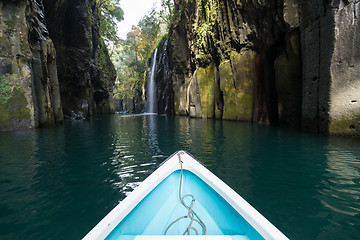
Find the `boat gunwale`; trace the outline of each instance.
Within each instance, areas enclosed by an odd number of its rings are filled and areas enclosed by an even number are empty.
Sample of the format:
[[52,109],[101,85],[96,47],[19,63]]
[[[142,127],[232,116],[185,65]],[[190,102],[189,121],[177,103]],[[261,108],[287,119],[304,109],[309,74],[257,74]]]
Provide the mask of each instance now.
[[182,150],[176,152],[159,165],[159,167],[137,187],[122,201],[105,216],[82,240],[99,239],[105,239],[126,216],[159,184],[167,177],[174,172],[181,169],[179,162],[179,154],[181,157],[182,165],[183,169],[192,172],[207,184],[222,197],[265,239],[288,239],[285,235],[272,224],[243,198],[225,183],[210,171],[203,164],[190,154]]

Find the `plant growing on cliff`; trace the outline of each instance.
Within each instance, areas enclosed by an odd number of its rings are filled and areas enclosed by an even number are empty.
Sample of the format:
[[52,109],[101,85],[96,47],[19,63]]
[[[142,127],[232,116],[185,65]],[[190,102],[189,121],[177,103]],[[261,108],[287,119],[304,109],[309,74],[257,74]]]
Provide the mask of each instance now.
[[14,35],[16,31],[16,15],[12,15],[14,16],[10,19],[6,19],[4,20],[5,26],[5,32],[4,30],[5,35],[9,36],[10,37]]
[[117,35],[117,26],[116,21],[121,22],[124,18],[124,13],[122,9],[119,5],[120,4],[120,0],[95,0],[96,7],[100,12],[99,16],[100,20],[99,29],[100,34],[104,39],[107,42],[118,42],[119,40],[118,36]]
[[159,12],[159,17],[160,21],[164,23],[166,25],[166,29],[172,23],[174,16],[174,4],[173,0],[162,0],[161,3],[161,9]]
[[163,37],[164,33],[168,31],[169,15],[173,13],[173,5],[172,0],[162,0],[162,7],[160,12],[153,8],[138,22],[137,26],[133,26],[132,30],[127,35],[127,39],[119,41],[117,45],[113,46],[111,50],[111,54],[112,60],[117,71],[117,83],[114,90],[114,98],[127,102],[127,100],[141,99],[146,73],[147,65],[152,52],[156,46]]
[[147,61],[151,54],[152,50],[156,44],[160,37],[160,20],[155,9],[152,9],[148,15],[146,15],[139,21],[138,26],[141,33],[140,38],[141,38],[139,44],[139,52],[141,55],[142,60],[144,65],[146,65]]
[[197,18],[193,26],[197,38],[195,43],[199,50],[199,54],[204,54],[203,49],[207,48],[207,42],[208,38],[214,36],[214,26],[216,25],[219,12],[220,8],[219,1],[213,0],[198,0],[197,3],[197,15],[196,13]]

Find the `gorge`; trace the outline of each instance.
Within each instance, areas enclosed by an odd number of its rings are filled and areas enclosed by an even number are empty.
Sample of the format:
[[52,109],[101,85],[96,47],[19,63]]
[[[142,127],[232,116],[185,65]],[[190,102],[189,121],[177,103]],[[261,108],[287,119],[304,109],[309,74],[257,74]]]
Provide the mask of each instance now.
[[[237,1],[233,0],[221,1],[199,1],[175,1],[176,20],[171,25],[168,38],[167,55],[169,69],[167,82],[171,89],[169,98],[173,101],[172,107],[175,114],[193,117],[247,121],[256,123],[287,126],[317,133],[338,135],[359,136],[360,113],[359,98],[360,86],[359,81],[360,61],[359,48],[360,40],[357,34],[360,26],[359,19],[360,1]],[[167,105],[166,100],[159,100],[158,105]],[[164,82],[161,73],[155,81]],[[158,69],[165,64],[158,62]],[[160,95],[163,88],[157,88]]]
[[[161,26],[148,15],[142,29],[136,25],[118,50],[124,55],[116,55],[104,32],[109,30],[102,20],[101,5],[109,3],[121,3],[127,0],[0,0],[0,239],[62,239],[81,239],[114,207],[127,196],[171,155],[180,149],[188,151],[251,204],[290,239],[334,239],[353,240],[360,236],[360,36],[360,0],[163,0],[160,2],[173,3],[164,32],[154,31]],[[126,59],[129,69],[118,68],[113,57]],[[146,29],[148,38],[147,46],[141,38]]]
[[[360,2],[356,0],[308,0],[262,1],[246,0],[242,1],[190,0],[182,1],[174,0],[174,13],[167,36],[159,44],[148,64],[155,63],[156,107],[158,113],[184,115],[192,117],[244,121],[269,125],[279,125],[322,134],[360,136],[359,77],[360,73],[359,58],[359,20]],[[0,107],[0,130],[16,130],[61,124],[64,119],[84,119],[100,114],[114,113],[113,90],[116,74],[104,42],[99,35],[99,11],[95,0],[68,1],[32,0],[0,1],[1,42],[0,57],[1,92]],[[143,90],[123,101],[127,112],[145,112],[148,95],[144,82]]]

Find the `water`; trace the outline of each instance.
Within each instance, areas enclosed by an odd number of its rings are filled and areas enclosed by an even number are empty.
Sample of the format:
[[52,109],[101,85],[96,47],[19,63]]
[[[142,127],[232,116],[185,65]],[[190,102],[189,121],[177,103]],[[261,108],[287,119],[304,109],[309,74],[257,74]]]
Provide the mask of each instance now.
[[156,169],[157,165],[177,150],[182,149],[188,151],[204,163],[213,172],[243,197],[285,234],[292,239],[360,239],[360,142],[349,139],[344,139],[320,137],[285,129],[253,125],[246,123],[149,115],[114,115],[101,117],[92,120],[68,122],[63,126],[38,130],[7,133],[0,133],[0,239],[80,239],[118,203],[152,172]]
[[155,81],[156,69],[156,63],[157,53],[158,49],[156,48],[153,55],[152,62],[150,70],[150,74],[149,81],[147,84],[147,112],[150,113],[155,113],[157,112],[157,108],[156,99],[157,99],[156,92],[156,85]]

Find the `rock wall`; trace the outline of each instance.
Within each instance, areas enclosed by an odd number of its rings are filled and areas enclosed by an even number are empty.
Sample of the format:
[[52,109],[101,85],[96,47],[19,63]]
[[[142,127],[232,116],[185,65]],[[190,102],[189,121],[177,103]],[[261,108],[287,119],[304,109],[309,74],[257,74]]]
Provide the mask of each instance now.
[[[204,1],[176,1],[176,21],[170,29],[170,49],[174,67],[172,79],[174,83],[175,101],[175,113],[198,117],[213,117],[221,119],[251,121],[269,124],[278,122],[280,117],[281,123],[289,125],[294,123],[288,119],[300,114],[301,108],[293,105],[299,104],[302,98],[293,100],[292,104],[288,103],[289,96],[285,93],[280,95],[282,106],[278,106],[277,84],[275,80],[276,74],[280,77],[287,73],[275,72],[275,59],[283,52],[283,57],[277,61],[279,72],[287,63],[282,61],[287,60],[286,43],[287,39],[286,32],[288,28],[286,23],[283,19],[283,6],[280,1],[235,1],[231,0],[223,1],[210,0]],[[291,79],[288,85],[292,86],[299,79]],[[291,57],[300,57],[300,53],[296,52]],[[294,62],[300,62],[297,58]]]
[[356,136],[360,136],[360,107],[359,103],[360,91],[359,79],[360,63],[359,64],[360,53],[357,47],[360,44],[359,33],[360,22],[358,22],[360,2],[357,0],[336,0],[324,2],[322,1],[304,1],[300,3],[288,0],[288,4],[292,6],[293,10],[297,10],[299,17],[299,22],[290,26],[299,28],[300,34],[300,40],[302,63],[302,129],[328,134]]
[[61,124],[65,118],[75,119],[91,117],[97,114],[113,113],[112,89],[116,76],[115,70],[110,60],[106,47],[99,34],[99,12],[93,0],[66,1],[34,0],[9,0],[0,2],[0,131],[19,130]]
[[100,38],[98,27],[99,23],[99,12],[95,5],[95,0],[44,0],[46,22],[49,30],[50,35],[53,39],[57,52],[58,73],[60,85],[61,98],[63,103],[63,109],[65,118],[76,119],[81,119],[91,117],[97,114],[105,114],[114,112],[114,108],[112,96],[112,92],[116,77],[116,72],[114,67],[110,60],[108,52],[104,43]]
[[334,16],[334,35],[333,52],[330,61],[330,75],[331,79],[329,95],[330,108],[329,111],[329,132],[336,134],[343,134],[356,136],[360,136],[360,47],[360,1],[341,1],[337,7]]
[[[151,65],[154,60],[156,65],[155,74],[154,78],[156,87],[156,94],[157,98],[156,101],[156,105],[157,113],[162,114],[174,114],[174,95],[171,78],[171,60],[167,50],[168,42],[167,38],[163,38],[158,45],[158,51],[155,60],[153,51],[152,55],[149,60],[148,66],[153,66]],[[146,71],[146,79],[144,87],[143,101],[138,100],[137,102],[147,102],[146,98],[148,89],[146,87],[150,78],[151,71],[150,67]],[[141,108],[135,112],[141,112]]]
[[40,0],[0,1],[0,114],[0,131],[19,130],[43,126],[52,126],[61,123],[63,119],[56,65],[56,53],[52,42],[48,33],[43,15],[43,6]]
[[249,121],[267,124],[278,124],[324,134],[360,135],[359,74],[360,69],[359,58],[359,23],[358,19],[360,2],[356,0],[335,0],[331,1],[311,0],[260,1],[210,0],[183,1],[175,0],[175,16],[169,34],[168,53],[171,59],[169,81],[172,85],[174,97],[174,112],[180,115]]

